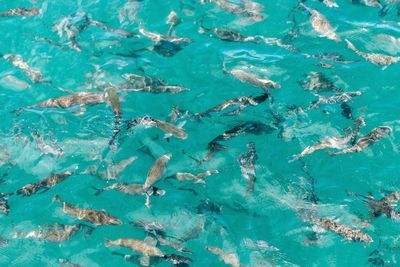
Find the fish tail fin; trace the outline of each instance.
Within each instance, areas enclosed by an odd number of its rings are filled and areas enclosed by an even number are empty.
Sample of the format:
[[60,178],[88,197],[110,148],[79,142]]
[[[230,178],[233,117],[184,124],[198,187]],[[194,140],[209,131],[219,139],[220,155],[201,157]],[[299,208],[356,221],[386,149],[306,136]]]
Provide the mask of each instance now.
[[18,109],[11,111],[11,113],[15,113],[16,115],[17,116],[21,115],[22,112],[26,109],[28,108],[18,108]]
[[104,189],[97,188],[92,186],[91,188],[95,190],[96,191],[94,195],[97,196],[104,192],[106,190]]
[[53,195],[52,202],[57,202],[62,203],[63,202],[61,198],[57,195],[55,195],[54,197]]
[[105,239],[105,246],[107,246],[108,247],[113,245],[111,240],[107,239]]

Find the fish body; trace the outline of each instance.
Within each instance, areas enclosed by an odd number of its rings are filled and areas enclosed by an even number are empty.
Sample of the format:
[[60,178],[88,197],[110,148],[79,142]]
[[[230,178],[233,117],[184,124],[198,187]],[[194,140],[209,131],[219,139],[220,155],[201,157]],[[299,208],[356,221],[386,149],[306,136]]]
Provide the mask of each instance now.
[[206,246],[206,250],[207,250],[216,255],[226,264],[235,267],[244,267],[242,266],[244,265],[240,264],[240,260],[237,254],[235,253],[228,253],[219,248],[210,246]]
[[247,145],[248,150],[246,153],[242,154],[238,157],[238,160],[243,178],[247,181],[248,185],[247,192],[251,192],[254,191],[254,186],[256,179],[256,173],[255,162],[258,158],[256,151],[254,142],[249,142]]
[[362,242],[369,243],[373,242],[373,240],[367,233],[363,232],[360,230],[344,224],[342,224],[331,219],[327,218],[312,218],[311,221],[313,223],[320,227],[321,227],[327,231],[334,232],[339,235],[349,240]]
[[3,55],[3,58],[8,61],[14,66],[22,71],[32,82],[36,83],[40,83],[44,82],[42,73],[38,70],[34,69],[31,67],[29,65],[22,57],[23,56],[18,55],[6,54],[7,55]]
[[135,239],[129,238],[123,238],[119,239],[106,241],[106,245],[109,246],[120,246],[125,247],[134,251],[150,257],[164,257],[164,253],[159,249],[158,248],[143,241]]
[[271,88],[279,89],[281,87],[280,84],[266,78],[259,77],[253,74],[243,70],[241,69],[236,68],[229,70],[224,70],[228,73],[240,81],[244,83],[247,83],[254,86],[258,87],[262,89],[267,93],[269,93],[268,89]]
[[69,215],[77,218],[81,220],[85,220],[90,222],[94,224],[95,225],[121,225],[122,223],[119,219],[109,214],[104,211],[100,211],[92,209],[86,208],[79,208],[75,206],[63,201],[56,195],[57,196],[53,197],[53,201],[61,203],[63,206],[63,212]]
[[47,190],[53,187],[58,184],[64,180],[68,177],[72,175],[72,172],[66,171],[68,172],[52,174],[46,178],[36,183],[30,184],[28,184],[21,188],[16,191],[16,194],[19,194],[25,196],[29,196],[36,193],[37,192],[42,189]]
[[341,37],[337,35],[335,31],[330,24],[326,17],[321,14],[321,13],[314,9],[312,9],[306,6],[302,3],[299,4],[304,8],[311,14],[310,21],[311,24],[315,31],[320,34],[320,36],[324,37],[331,40],[337,41],[341,41]]
[[362,52],[355,47],[349,40],[345,39],[346,42],[349,49],[353,50],[356,54],[363,58],[367,61],[373,64],[381,66],[387,66],[396,63],[400,61],[400,57],[395,57],[377,53],[368,53]]
[[174,178],[179,181],[193,181],[197,183],[205,183],[204,179],[210,175],[220,173],[216,170],[210,170],[212,171],[207,171],[197,174],[179,172],[167,178]]
[[0,12],[0,17],[9,17],[14,16],[25,17],[29,17],[36,16],[40,14],[40,10],[37,8],[14,8],[1,13]]
[[358,139],[355,145],[347,149],[337,152],[331,152],[332,155],[337,155],[351,153],[356,153],[361,151],[367,148],[389,134],[393,131],[391,127],[385,126],[380,126],[378,127],[373,129],[371,132],[364,136]]
[[143,189],[146,190],[164,176],[166,172],[166,163],[171,159],[172,155],[173,154],[165,154],[157,159],[153,164],[148,172],[146,180],[143,186]]
[[153,118],[149,116],[145,116],[145,117],[135,119],[127,121],[128,127],[128,129],[134,126],[138,125],[142,125],[146,127],[155,127],[163,131],[169,136],[173,136],[180,139],[187,139],[188,135],[187,134],[182,128],[176,127],[170,123],[157,119]]

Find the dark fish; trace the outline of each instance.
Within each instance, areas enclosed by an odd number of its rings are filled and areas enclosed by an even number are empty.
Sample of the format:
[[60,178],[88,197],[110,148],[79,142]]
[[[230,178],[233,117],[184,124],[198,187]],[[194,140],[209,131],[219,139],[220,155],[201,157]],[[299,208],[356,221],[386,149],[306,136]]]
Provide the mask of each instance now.
[[320,72],[311,72],[307,77],[307,79],[301,82],[300,83],[303,88],[313,91],[317,92],[334,91],[338,93],[343,93],[343,90],[335,86],[333,82],[327,77],[326,77],[324,73]]
[[373,240],[367,233],[363,232],[360,230],[344,224],[342,224],[331,219],[327,218],[311,218],[310,221],[320,227],[321,227],[327,231],[334,232],[339,235],[349,240],[362,242],[369,243],[373,242]]
[[90,222],[94,224],[95,225],[121,225],[122,223],[119,219],[109,214],[104,211],[100,211],[87,208],[79,208],[68,203],[63,201],[57,195],[52,198],[53,202],[58,202],[62,204],[63,206],[63,212],[67,214],[77,218],[81,220],[85,220]]
[[248,185],[247,190],[245,191],[250,192],[254,191],[254,186],[256,179],[256,173],[255,162],[258,158],[255,147],[255,143],[254,142],[250,142],[247,144],[248,152],[240,155],[238,159],[238,160],[243,178],[247,181]]
[[61,173],[52,174],[48,177],[38,182],[32,184],[28,184],[21,188],[16,191],[16,194],[26,196],[28,196],[32,195],[41,190],[45,190],[42,192],[45,192],[58,184],[74,173],[68,171],[67,172]]
[[0,212],[1,212],[6,215],[8,215],[9,211],[8,199],[5,197],[7,197],[6,194],[0,193]]
[[0,13],[0,17],[18,16],[23,17],[30,17],[35,16],[40,14],[40,10],[37,8],[15,8],[11,9],[2,13]]
[[213,37],[219,39],[223,41],[234,42],[249,42],[258,43],[259,41],[258,39],[252,36],[246,36],[234,30],[222,28],[207,28],[203,26],[203,22],[201,19],[200,24],[200,32],[203,33],[211,33]]
[[268,97],[268,94],[264,94],[256,97],[246,96],[244,96],[228,100],[228,101],[223,102],[223,103],[209,109],[202,113],[197,114],[195,115],[199,117],[210,116],[210,113],[222,111],[227,109],[231,107],[238,107],[232,111],[228,112],[227,115],[234,115],[238,114],[245,108],[249,106],[256,106],[261,103],[265,101]]
[[66,259],[61,259],[59,260],[60,264],[67,265],[71,267],[83,267],[83,266],[73,263]]
[[20,238],[29,238],[44,239],[51,242],[63,242],[68,240],[74,235],[84,230],[86,230],[85,236],[89,236],[95,228],[84,224],[65,225],[65,224],[56,223],[54,224],[48,224],[43,227],[39,227],[39,229],[28,233],[18,233],[16,236]]
[[347,149],[337,152],[330,152],[331,155],[337,155],[351,153],[356,153],[362,151],[389,134],[393,131],[391,127],[385,126],[380,126],[378,127],[373,129],[371,132],[364,136],[358,139],[355,145]]
[[196,209],[198,214],[201,214],[208,213],[208,212],[220,214],[220,213],[222,210],[222,208],[207,198],[208,199],[201,200],[199,205],[198,205]]

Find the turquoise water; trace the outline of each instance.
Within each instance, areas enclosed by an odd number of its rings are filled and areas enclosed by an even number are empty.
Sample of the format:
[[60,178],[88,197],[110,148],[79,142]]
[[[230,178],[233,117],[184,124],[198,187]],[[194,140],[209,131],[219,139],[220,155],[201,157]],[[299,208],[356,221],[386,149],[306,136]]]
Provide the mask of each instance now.
[[[400,65],[378,66],[368,62],[348,48],[344,40],[348,39],[362,52],[400,56],[400,27],[396,4],[382,1],[383,8],[351,3],[347,0],[336,0],[339,7],[330,8],[320,1],[305,1],[306,5],[324,15],[343,41],[337,42],[320,36],[311,26],[309,13],[294,1],[256,1],[264,7],[262,21],[253,21],[244,15],[230,13],[217,5],[225,1],[161,1],[157,0],[129,1],[3,1],[0,12],[19,7],[39,7],[40,14],[30,17],[2,17],[0,53],[20,55],[29,66],[42,73],[44,82],[34,82],[20,69],[4,59],[0,59],[0,116],[0,155],[1,193],[11,193],[29,183],[35,183],[54,173],[73,171],[73,175],[47,191],[30,196],[8,195],[9,215],[1,215],[0,266],[58,266],[61,258],[82,266],[131,266],[136,264],[114,253],[141,255],[126,248],[105,245],[105,241],[120,238],[146,239],[146,232],[128,223],[132,221],[153,221],[163,224],[169,240],[174,241],[200,225],[200,232],[182,245],[194,253],[186,255],[167,246],[157,245],[164,253],[174,253],[191,258],[190,266],[224,266],[223,260],[204,248],[210,245],[238,255],[243,266],[399,266],[399,222],[383,215],[366,223],[371,213],[361,197],[349,196],[348,191],[365,195],[370,192],[377,200],[399,189],[399,77]],[[140,126],[127,130],[122,122],[117,147],[110,149],[109,142],[113,134],[115,119],[109,103],[87,106],[85,113],[78,105],[67,109],[45,108],[26,109],[19,114],[16,110],[48,99],[69,95],[60,88],[78,92],[103,92],[107,87],[116,90],[121,101],[122,121],[147,116],[168,122],[172,107],[177,106],[183,113],[173,125],[183,124],[188,139],[166,138],[160,129]],[[167,153],[173,154],[163,178],[178,172],[198,173],[217,169],[219,173],[205,178],[205,184],[161,178],[155,185],[166,192],[164,196],[151,197],[151,209],[145,207],[145,195],[128,195],[112,189],[96,196],[93,187],[102,188],[115,183],[84,172],[90,165],[99,164],[107,170],[106,161],[118,162],[133,156],[138,158],[117,176],[118,182],[143,184],[155,159]],[[361,152],[332,156],[325,152],[338,149],[325,149],[296,160],[292,157],[325,137],[341,137],[357,117],[364,117],[365,126],[360,129],[357,140],[379,126],[390,126],[393,132]],[[269,89],[274,99],[243,109],[238,115],[228,116],[221,111],[200,119],[194,115],[235,97],[263,95],[263,89],[242,82],[223,71],[224,62],[227,69],[241,68],[260,77],[266,77],[280,84],[281,89]],[[320,92],[306,90],[302,84],[312,72],[321,72],[344,92],[359,90],[363,94],[348,101],[353,119],[343,116],[340,104],[322,105],[315,109],[306,109],[319,95],[330,96],[336,93],[331,90]],[[152,48],[154,42],[139,33],[139,26],[151,32],[165,34],[169,27],[165,20],[173,9],[181,19],[172,35],[193,39],[173,55],[162,55]],[[120,89],[126,73],[159,78],[191,90],[173,94],[169,93],[127,92]],[[26,234],[48,224],[83,224],[96,228],[89,237],[84,231],[63,242],[56,243],[37,238],[25,238]],[[230,28],[248,36],[276,37],[298,49],[294,51],[260,42],[227,42],[198,31],[202,20],[204,27]],[[64,213],[60,204],[51,200],[56,195],[77,207],[104,210],[121,220],[124,224],[97,226]],[[138,38],[124,38],[120,34],[95,27],[84,28],[75,37],[81,51],[74,49],[65,34],[60,38],[56,30],[65,17],[71,16],[74,25],[84,25],[85,14],[113,29],[120,29],[139,34]],[[206,157],[208,142],[247,120],[265,124],[269,131],[256,134],[248,133],[220,142],[228,148],[216,153],[210,160],[199,165],[197,160]],[[353,242],[331,231],[324,231],[300,214],[304,210],[316,218],[328,218],[361,230],[371,236],[373,243]],[[246,144],[254,142],[258,157],[255,162],[256,178],[254,192],[246,192],[247,184],[241,173],[238,157],[248,151]],[[348,64],[323,59],[331,68],[318,67],[319,58],[304,56],[337,52]],[[62,148],[62,154],[48,153],[39,144],[42,137],[47,144]],[[171,266],[170,262],[161,259],[156,265]],[[261,240],[259,247],[251,243]],[[240,6],[240,0],[230,2]]]

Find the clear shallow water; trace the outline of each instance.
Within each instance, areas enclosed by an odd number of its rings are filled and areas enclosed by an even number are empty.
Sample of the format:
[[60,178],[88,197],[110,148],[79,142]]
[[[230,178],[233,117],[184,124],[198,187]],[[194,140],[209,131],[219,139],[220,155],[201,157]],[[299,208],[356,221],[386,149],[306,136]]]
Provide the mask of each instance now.
[[[213,3],[201,4],[196,1],[144,1],[108,1],[4,1],[1,11],[17,7],[39,7],[42,11],[38,17],[2,17],[0,50],[2,54],[19,54],[32,67],[41,71],[50,84],[31,82],[23,72],[5,60],[0,60],[1,143],[3,148],[1,158],[5,163],[0,169],[3,179],[0,191],[7,193],[43,179],[53,172],[76,171],[72,176],[44,193],[27,197],[9,196],[10,213],[2,218],[1,236],[8,242],[0,248],[0,263],[4,266],[57,266],[61,257],[83,266],[130,266],[134,264],[112,253],[135,254],[124,248],[104,246],[105,240],[120,238],[145,239],[144,230],[129,225],[130,221],[155,221],[165,224],[168,236],[180,237],[204,220],[204,228],[198,236],[183,244],[192,251],[190,266],[223,266],[223,261],[205,249],[206,244],[237,253],[243,266],[368,266],[375,257],[375,265],[395,266],[399,264],[398,235],[398,222],[382,216],[370,222],[363,230],[375,240],[368,244],[349,241],[331,232],[320,233],[316,244],[306,244],[305,238],[312,233],[312,224],[302,219],[298,212],[300,208],[315,209],[320,217],[328,217],[361,230],[369,212],[360,198],[347,196],[346,190],[362,194],[371,192],[378,200],[389,192],[399,191],[399,119],[399,63],[384,68],[371,64],[348,49],[344,41],[338,42],[319,37],[309,24],[309,15],[304,9],[293,10],[297,5],[296,1],[263,2],[265,19],[256,23],[246,23],[241,16],[227,13]],[[247,107],[237,116],[222,116],[215,114],[200,121],[183,118],[188,137],[185,141],[175,138],[164,139],[164,133],[155,128],[146,129],[139,127],[123,133],[117,151],[109,152],[108,143],[112,134],[114,116],[109,106],[102,104],[88,107],[85,113],[77,114],[78,108],[64,109],[39,108],[25,111],[18,116],[12,111],[47,99],[67,95],[59,87],[78,92],[103,90],[104,85],[117,85],[124,81],[121,74],[130,73],[161,78],[170,84],[188,87],[190,91],[174,94],[155,94],[139,92],[119,92],[122,102],[122,119],[131,119],[147,115],[167,121],[173,106],[197,114],[225,101],[240,96],[256,96],[262,94],[262,89],[241,82],[223,72],[223,61],[229,69],[239,66],[253,65],[253,71],[282,85],[280,90],[271,89],[274,99],[274,104],[263,103],[254,107]],[[392,127],[393,133],[362,152],[332,157],[322,150],[304,157],[302,161],[292,161],[294,155],[325,137],[343,135],[343,129],[354,124],[342,115],[339,103],[300,113],[288,113],[288,107],[307,107],[319,97],[299,85],[311,72],[321,72],[345,92],[359,90],[363,93],[349,102],[354,118],[363,116],[367,126],[362,128],[359,137],[382,125]],[[379,16],[379,9],[337,0],[339,8],[329,8],[319,1],[306,1],[307,6],[317,10],[325,16],[342,39],[349,38],[361,51],[399,55],[399,44],[379,35],[387,34],[399,39],[400,26],[394,3],[386,16]],[[198,173],[205,170],[217,169],[221,173],[206,178],[206,185],[170,180],[158,182],[156,186],[167,191],[164,196],[151,198],[152,209],[145,208],[145,196],[130,196],[117,191],[107,191],[96,197],[94,187],[100,188],[112,184],[82,172],[89,166],[105,158],[118,162],[132,156],[138,158],[118,176],[118,182],[143,183],[155,158],[171,152],[172,158],[167,165],[167,175],[182,172]],[[88,28],[76,36],[82,52],[71,49],[65,36],[60,39],[54,27],[64,17],[83,12],[108,26],[138,33],[138,22],[148,31],[162,33],[167,31],[166,17],[174,9],[182,20],[173,35],[194,39],[173,57],[166,57],[151,51],[139,51],[136,57],[116,56],[153,45],[146,37],[128,38],[93,27]],[[32,231],[42,225],[54,223],[75,224],[82,221],[63,213],[60,204],[52,202],[52,197],[57,194],[72,205],[106,211],[124,221],[122,226],[98,226],[88,238],[80,233],[61,243],[52,243],[41,239],[15,238],[15,233]],[[248,36],[263,35],[269,37],[283,38],[297,25],[298,37],[290,41],[300,52],[292,52],[279,47],[257,43],[227,42],[199,33],[199,20],[202,16],[205,27],[231,28]],[[257,121],[276,128],[271,134],[242,135],[222,143],[229,148],[216,154],[212,160],[199,167],[191,157],[202,159],[207,152],[207,144],[218,135],[244,121]],[[255,191],[246,194],[247,182],[242,178],[237,157],[247,151],[246,145],[250,140],[255,143],[257,154]],[[32,135],[35,130],[49,142],[49,132],[64,152],[60,157],[42,153]],[[325,52],[338,53],[353,64],[324,61],[335,67],[328,69],[317,66],[319,60],[303,56]],[[246,246],[244,239],[265,240],[270,246],[264,250]],[[206,198],[222,209],[219,213],[198,207]],[[311,203],[309,197],[313,180],[318,203]],[[163,252],[182,254],[164,246],[159,246]],[[124,6],[127,10],[125,19],[120,18],[120,10]],[[61,47],[41,41],[45,36]],[[160,261],[159,266],[170,266],[170,262]],[[15,78],[23,81],[26,85],[16,84]],[[195,190],[196,194],[186,190],[181,187]],[[279,124],[272,113],[280,117]],[[333,95],[332,91],[321,94]]]

